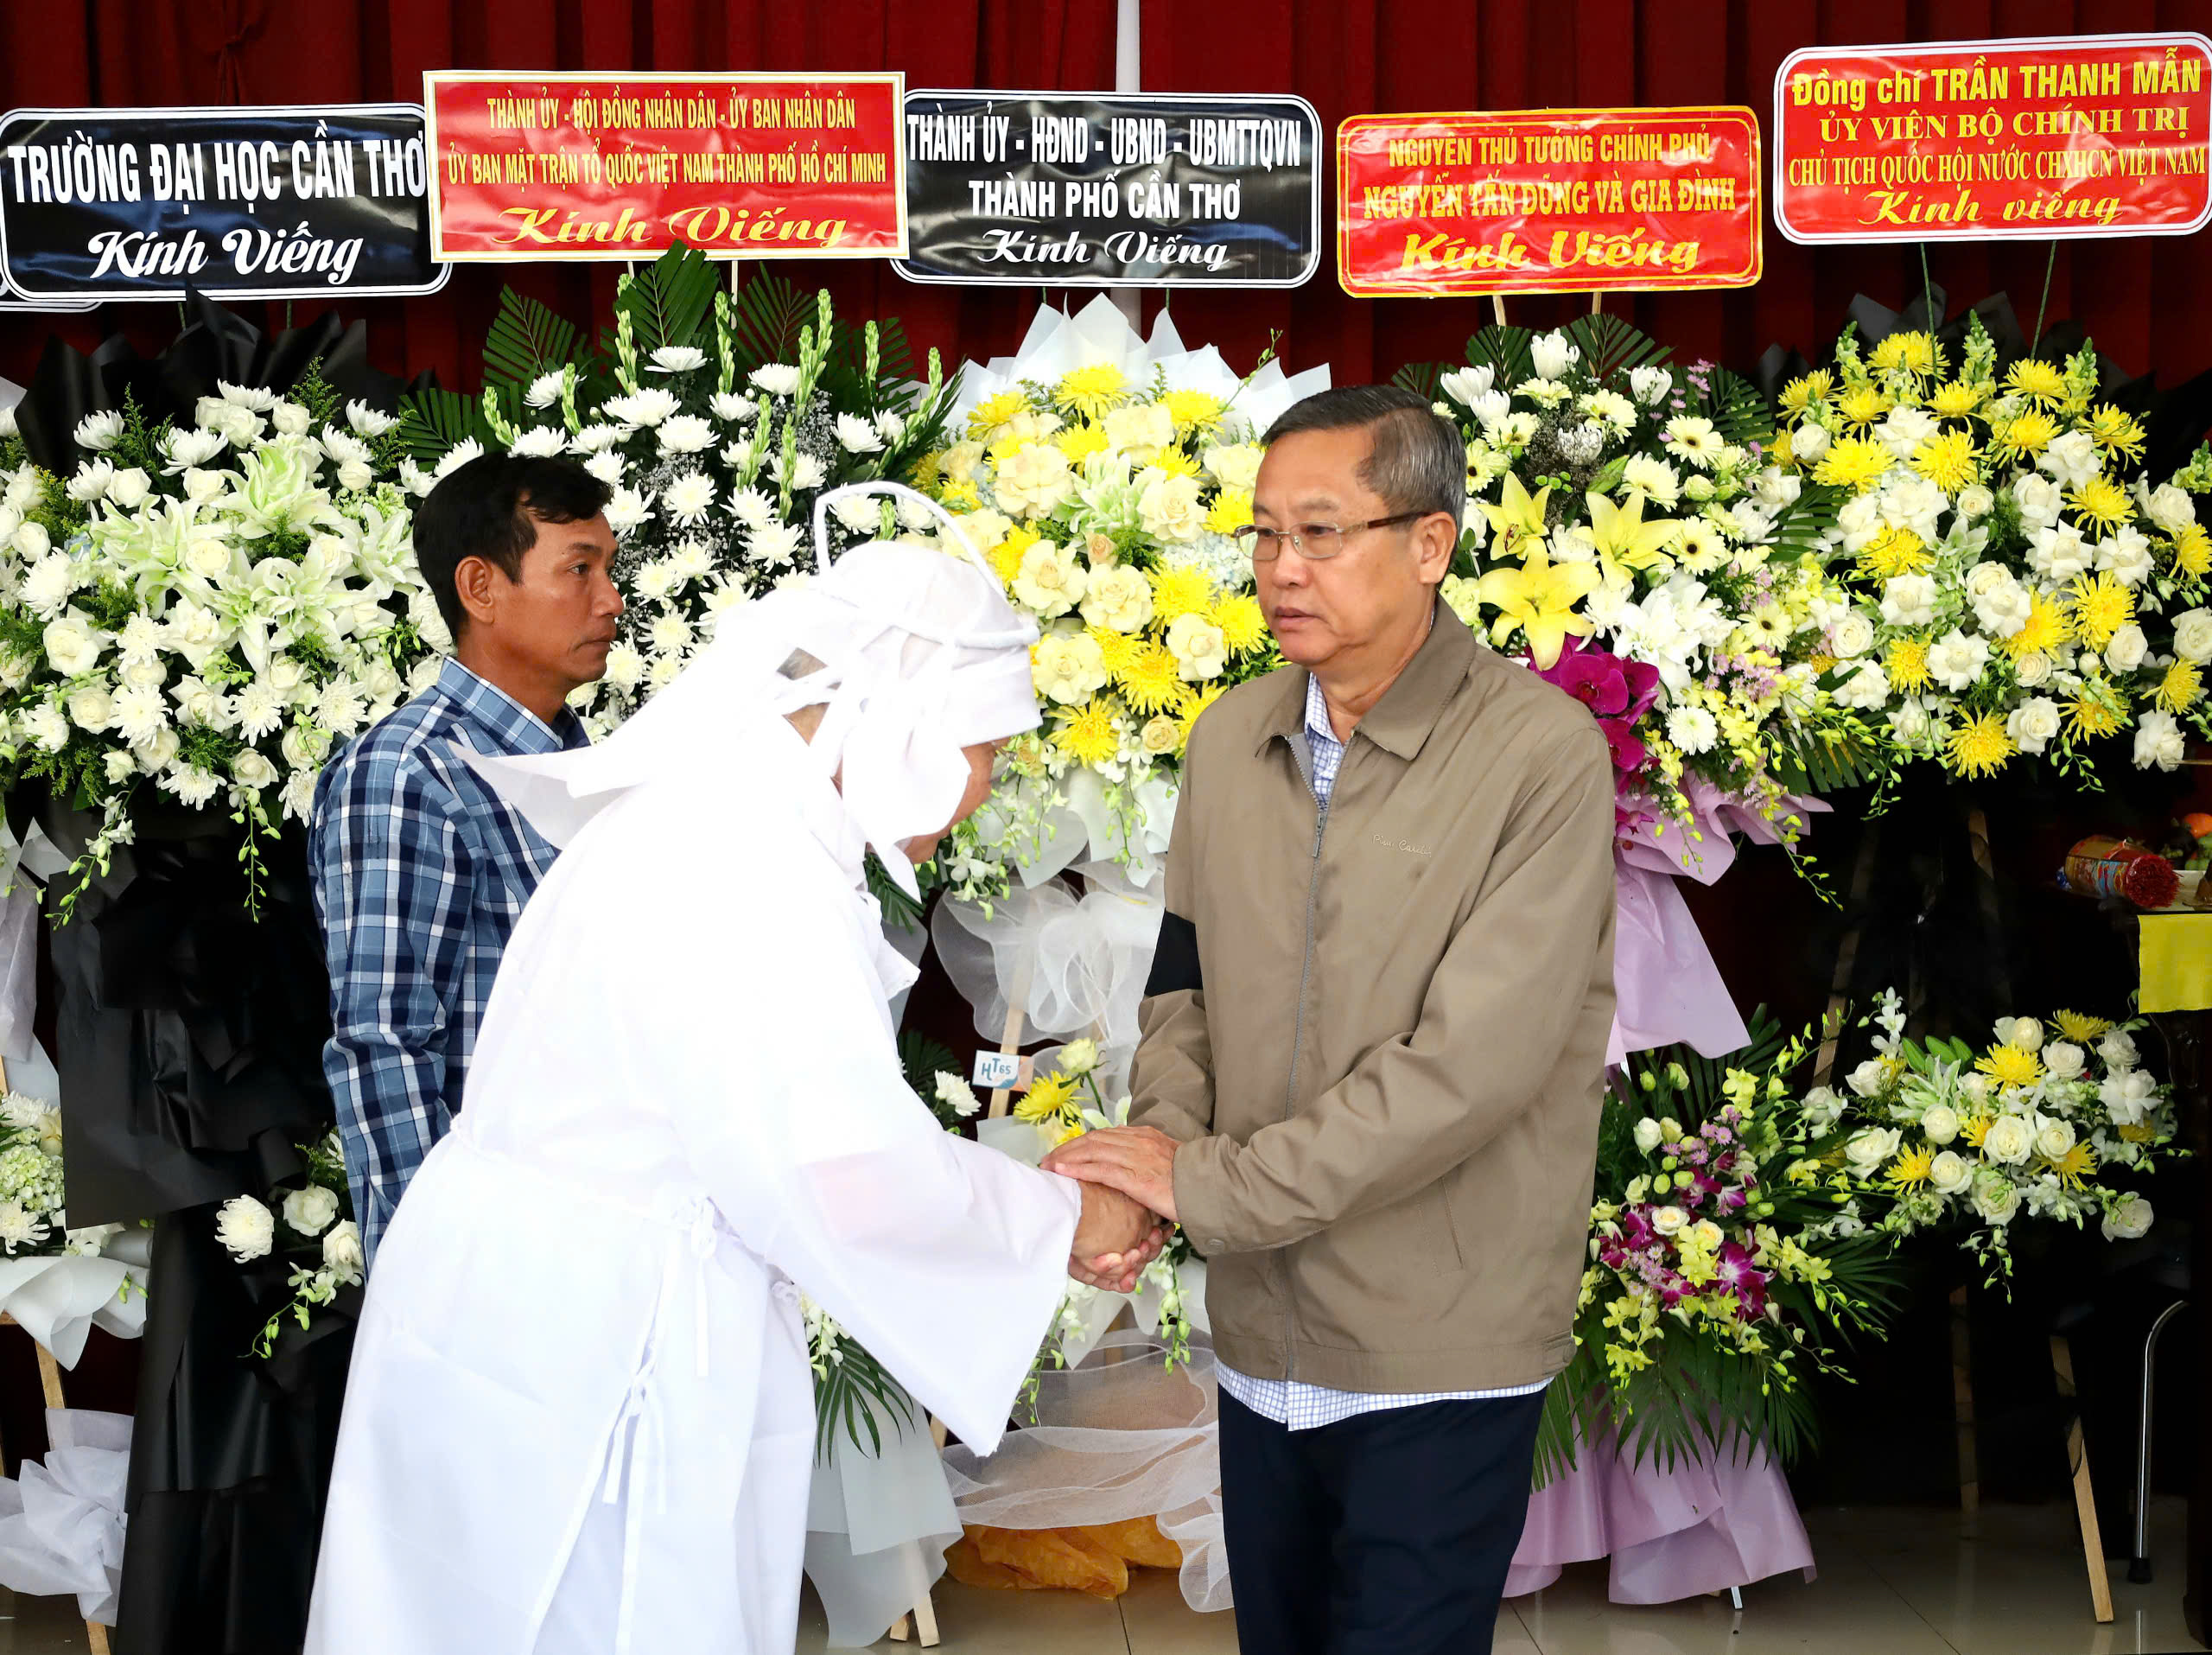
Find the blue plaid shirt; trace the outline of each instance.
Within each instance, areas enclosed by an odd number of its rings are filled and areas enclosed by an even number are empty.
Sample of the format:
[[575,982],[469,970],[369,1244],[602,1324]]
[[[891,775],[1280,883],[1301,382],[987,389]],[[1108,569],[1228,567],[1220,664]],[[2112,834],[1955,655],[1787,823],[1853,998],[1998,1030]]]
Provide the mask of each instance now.
[[[1501,1389],[1444,1393],[1370,1393],[1340,1391],[1294,1381],[1260,1379],[1218,1363],[1217,1377],[1221,1388],[1246,1408],[1294,1431],[1316,1429],[1365,1413],[1437,1402],[1501,1399],[1532,1394],[1545,1389],[1548,1382]],[[1312,788],[1325,812],[1345,752],[1345,743],[1337,737],[1319,679],[1309,675],[1304,730],[1312,760]]]
[[586,745],[582,726],[564,709],[550,727],[454,659],[446,660],[435,684],[360,736],[324,770],[316,790],[308,850],[332,989],[334,1035],[324,1055],[365,1250],[372,1251],[415,1169],[450,1125],[499,961],[517,918],[557,854],[450,750],[456,741],[484,754],[541,754]]

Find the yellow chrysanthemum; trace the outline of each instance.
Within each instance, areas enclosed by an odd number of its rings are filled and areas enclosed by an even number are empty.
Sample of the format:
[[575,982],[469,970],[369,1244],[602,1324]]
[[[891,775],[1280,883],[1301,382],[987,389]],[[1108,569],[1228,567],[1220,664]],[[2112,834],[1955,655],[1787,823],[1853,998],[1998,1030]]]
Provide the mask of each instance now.
[[1939,387],[1930,394],[1927,404],[1930,411],[1942,418],[1961,418],[1971,415],[1982,404],[1986,387],[1962,380],[1952,380]]
[[988,554],[990,563],[1003,582],[1010,587],[1019,571],[1023,557],[1042,537],[1037,530],[1027,525],[1016,525]]
[[2088,429],[2099,445],[2110,453],[2132,459],[2139,455],[2146,437],[2144,427],[2132,415],[2109,404],[2096,405],[2085,422]]
[[1084,421],[1070,426],[1056,435],[1053,440],[1071,467],[1080,467],[1086,459],[1105,450],[1109,445],[1109,441],[1103,430],[1095,423]]
[[1092,626],[1085,628],[1086,633],[1099,647],[1104,670],[1111,676],[1118,675],[1126,670],[1143,645],[1143,640],[1136,634],[1118,631],[1109,627]]
[[1890,1168],[1886,1181],[1889,1187],[1901,1194],[1928,1183],[1931,1175],[1934,1151],[1929,1145],[1923,1143],[1902,1152]]
[[2056,365],[2033,359],[2024,359],[2014,365],[2006,376],[2005,383],[2009,391],[2054,405],[2063,401],[2067,394],[2064,375]]
[[942,471],[942,454],[938,451],[931,451],[920,456],[912,462],[909,474],[911,486],[924,493],[934,493],[939,485]]
[[2043,1066],[2037,1054],[2009,1044],[1994,1045],[1977,1061],[1976,1067],[2003,1088],[2031,1086],[2042,1077]]
[[988,445],[987,454],[994,468],[1003,468],[1020,453],[1037,442],[1038,438],[1029,436],[1009,436],[997,440]]
[[2212,571],[2212,538],[2201,525],[2190,523],[2174,537],[2172,544],[2177,571],[2193,577],[2201,577]]
[[1224,489],[1216,499],[1207,513],[1204,526],[1208,532],[1227,535],[1251,522],[1253,499],[1250,492]]
[[2102,652],[2118,629],[2133,621],[2136,611],[2133,594],[2109,571],[2077,576],[2069,587],[2069,603],[2072,628],[2077,637],[2090,648]]
[[2039,591],[2032,595],[2031,613],[2017,633],[1997,640],[2000,649],[2016,661],[2031,653],[2050,653],[2071,637],[2071,627],[2063,608]]
[[2120,1136],[2129,1142],[2140,1144],[2153,1143],[2157,1137],[2157,1130],[2148,1121],[2121,1126],[2118,1129]]
[[1058,727],[1052,737],[1054,748],[1071,761],[1089,767],[1112,761],[1119,752],[1121,739],[1111,706],[1104,700],[1095,697]]
[[1892,461],[1888,450],[1879,442],[1868,438],[1850,436],[1837,438],[1814,470],[1815,480],[1819,483],[1847,487],[1861,493],[1872,487],[1888,470]]
[[1244,594],[1225,599],[1214,608],[1212,621],[1221,630],[1230,652],[1242,655],[1264,646],[1269,638],[1263,611],[1254,595]]
[[1153,589],[1154,621],[1161,630],[1180,615],[1204,613],[1211,608],[1214,594],[1211,582],[1202,570],[1188,565],[1153,570],[1148,577]]
[[2053,1014],[2053,1020],[2067,1040],[2071,1042],[2084,1045],[2100,1039],[2112,1029],[2113,1025],[2110,1020],[2061,1009]]
[[2039,410],[2031,409],[1992,426],[1992,449],[2007,458],[2025,458],[2041,454],[2060,433],[2056,422]]
[[2126,714],[2123,703],[2107,680],[2094,674],[2086,678],[2067,706],[2068,721],[2078,738],[2091,739],[2113,735],[2126,725]]
[[1993,713],[1986,712],[1968,716],[1950,733],[1946,744],[1952,771],[1971,778],[1983,777],[1999,770],[2018,750],[2002,720]]
[[1793,418],[1801,417],[1811,404],[1825,399],[1833,389],[1834,376],[1827,369],[1819,369],[1789,382],[1785,386],[1779,398],[1781,411]]
[[1921,374],[1934,373],[1937,366],[1936,346],[1931,336],[1924,331],[1891,333],[1874,347],[1868,359],[1871,366],[1878,372],[1903,369]]
[[2065,1185],[2078,1187],[2088,1176],[2097,1170],[2098,1164],[2095,1155],[2088,1143],[2077,1142],[2062,1156],[2055,1160],[2045,1159],[2045,1164]]
[[1861,570],[1871,577],[1884,580],[1923,570],[1933,563],[1932,552],[1911,529],[1900,526],[1885,531],[1861,551],[1858,563]]
[[1179,720],[1183,742],[1187,745],[1192,729],[1199,716],[1225,693],[1226,685],[1217,681],[1205,686],[1187,697],[1185,705]]
[[1961,1123],[1960,1138],[1972,1149],[1980,1149],[1994,1120],[1994,1116],[1982,1115],[1964,1118]]
[[1013,1104],[1012,1112],[1015,1118],[1032,1123],[1043,1121],[1060,1114],[1073,1097],[1078,1083],[1072,1078],[1057,1074],[1035,1078],[1028,1092]]
[[2203,687],[2202,668],[2195,663],[2178,658],[2169,665],[2153,697],[2154,703],[2163,710],[2177,714],[2194,705],[2202,695]]
[[[1767,451],[1767,459],[1776,466],[1787,469],[1796,461],[1792,430],[1785,426],[1777,431]],[[1470,492],[1474,492],[1471,482]]]
[[1121,404],[1127,398],[1127,379],[1119,368],[1109,364],[1096,364],[1071,371],[1058,382],[1052,395],[1054,405],[1094,421],[1101,419],[1105,412]]
[[1862,384],[1853,387],[1839,399],[1836,405],[1839,413],[1847,423],[1855,428],[1863,429],[1880,420],[1893,406],[1892,399],[1873,385]]
[[1113,677],[1124,701],[1135,711],[1147,716],[1177,711],[1186,691],[1175,656],[1161,644],[1141,641],[1130,653],[1129,660]]
[[1200,464],[1195,458],[1179,448],[1170,448],[1159,450],[1147,461],[1147,465],[1167,477],[1195,477],[1200,474]]
[[1838,658],[1824,650],[1817,650],[1807,658],[1804,664],[1816,675],[1826,673],[1836,665]]
[[939,501],[955,512],[976,511],[981,506],[980,495],[973,481],[960,481],[943,484],[936,494]]
[[1027,406],[1025,396],[1018,391],[1007,391],[987,398],[969,412],[967,430],[971,437],[981,438],[1021,414]]
[[1932,680],[1927,659],[1928,642],[1924,640],[1910,635],[1892,640],[1886,651],[1884,663],[1886,674],[1892,686],[1911,693],[1927,688]]
[[1170,413],[1179,433],[1211,430],[1218,424],[1224,411],[1224,404],[1220,398],[1203,391],[1193,390],[1170,390],[1162,397],[1161,402]]
[[2109,532],[2117,530],[2133,516],[2133,502],[2119,484],[2101,474],[2088,480],[2067,497],[2067,503],[2084,525],[2094,525]]
[[1909,461],[1914,470],[1952,496],[1977,480],[1976,448],[1970,434],[1962,430],[1943,432],[1920,443],[1914,449]]

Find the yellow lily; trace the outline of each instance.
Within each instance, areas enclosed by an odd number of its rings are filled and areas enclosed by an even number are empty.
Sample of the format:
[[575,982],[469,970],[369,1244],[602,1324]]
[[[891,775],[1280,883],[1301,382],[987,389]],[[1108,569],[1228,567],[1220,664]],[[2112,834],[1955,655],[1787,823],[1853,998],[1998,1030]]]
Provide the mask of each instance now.
[[1548,485],[1531,498],[1516,474],[1508,471],[1503,479],[1503,500],[1498,504],[1482,503],[1481,508],[1499,538],[1501,554],[1510,554],[1516,549],[1516,543],[1541,542],[1547,532],[1546,514],[1551,489]]
[[1596,547],[1607,586],[1628,585],[1630,571],[1641,571],[1669,562],[1664,548],[1677,532],[1677,525],[1670,519],[1643,520],[1644,497],[1640,490],[1631,490],[1625,505],[1618,505],[1593,491],[1586,495],[1591,513],[1586,536]]
[[1477,589],[1479,601],[1502,611],[1491,627],[1492,642],[1503,647],[1516,627],[1526,635],[1534,664],[1541,670],[1555,665],[1568,635],[1589,636],[1595,627],[1589,617],[1574,612],[1574,606],[1596,589],[1603,577],[1596,563],[1551,563],[1540,540],[1533,542],[1521,567],[1496,567],[1481,577]]

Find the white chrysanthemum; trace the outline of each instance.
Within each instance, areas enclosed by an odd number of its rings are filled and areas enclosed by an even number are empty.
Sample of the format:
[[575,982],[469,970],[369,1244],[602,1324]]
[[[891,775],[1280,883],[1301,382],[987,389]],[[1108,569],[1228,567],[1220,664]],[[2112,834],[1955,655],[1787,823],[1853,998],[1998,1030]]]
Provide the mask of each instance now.
[[780,364],[769,364],[753,370],[747,378],[753,385],[773,397],[791,397],[796,393],[800,375],[798,367]]
[[387,433],[397,424],[397,417],[380,411],[365,402],[356,399],[348,402],[346,411],[347,423],[356,433],[366,438],[373,439]]
[[[819,488],[826,480],[827,474],[823,462],[813,455],[801,451],[796,456],[790,475],[791,487],[796,491],[806,491]],[[780,485],[785,481],[783,457],[779,454],[770,460],[767,470],[771,478]]]
[[315,771],[296,771],[288,778],[280,794],[283,815],[289,818],[307,822],[311,818],[317,776]]
[[731,517],[747,531],[758,531],[776,520],[775,501],[759,489],[747,488],[737,491],[732,497],[728,509]]
[[219,1211],[216,1234],[218,1241],[241,1264],[265,1256],[271,1251],[275,1236],[275,1218],[267,1206],[252,1196],[238,1195],[226,1201]]
[[220,399],[229,404],[263,413],[271,411],[281,399],[277,393],[264,387],[239,385],[219,379],[218,389]]
[[163,469],[167,474],[178,475],[190,469],[205,467],[227,447],[227,439],[219,431],[173,428],[162,435],[159,444],[166,461]]
[[43,1219],[16,1201],[0,1201],[0,1243],[11,1256],[19,1247],[41,1244],[48,1238],[51,1230]]
[[431,473],[433,481],[442,480],[468,462],[482,455],[484,449],[481,443],[474,437],[463,441],[440,460]]
[[628,533],[652,515],[652,498],[625,485],[614,486],[604,514],[610,528],[618,537]]
[[830,515],[850,533],[874,537],[881,525],[884,507],[887,502],[881,498],[864,495],[849,495],[834,501]]
[[737,391],[716,392],[709,400],[709,409],[715,417],[727,423],[741,424],[747,423],[758,416],[758,404]]
[[714,571],[714,555],[709,546],[697,539],[688,538],[681,542],[668,561],[679,583],[687,583],[704,579]]
[[626,643],[618,643],[609,651],[605,669],[605,681],[617,690],[625,692],[632,691],[642,681],[645,669],[645,657],[633,646]]
[[658,451],[663,455],[697,453],[714,446],[717,437],[713,426],[706,418],[694,415],[677,415],[661,423],[656,432]]
[[567,449],[569,439],[565,430],[557,427],[537,426],[519,432],[509,447],[509,455],[522,457],[552,457],[561,455]]
[[239,690],[231,707],[241,735],[252,741],[259,741],[276,732],[283,722],[285,700],[265,678],[257,678]]
[[73,500],[86,504],[97,501],[105,496],[116,474],[116,468],[111,461],[102,458],[84,462],[66,485],[66,492]]
[[794,525],[772,520],[747,532],[745,553],[750,561],[770,567],[780,567],[791,563],[802,545],[804,538],[800,530]]
[[695,640],[691,626],[682,614],[671,611],[662,614],[653,621],[648,633],[648,640],[653,652],[660,655],[680,654],[688,649]]
[[1681,705],[1671,710],[1667,715],[1666,726],[1668,739],[1685,754],[1699,754],[1710,751],[1719,738],[1718,722],[1707,710],[1694,705]]
[[657,559],[639,566],[632,576],[632,584],[635,595],[645,602],[656,602],[666,599],[675,589],[677,576],[672,562],[667,559]]
[[870,421],[857,415],[840,413],[836,420],[836,434],[841,446],[852,454],[866,454],[880,452],[884,446],[882,438]]
[[645,387],[627,396],[609,399],[605,405],[606,411],[622,423],[632,426],[656,426],[678,412],[681,404],[676,394],[662,387]]
[[667,483],[660,496],[662,508],[671,521],[688,526],[702,521],[715,503],[716,489],[713,479],[699,472],[688,472]]
[[626,486],[627,469],[623,457],[618,450],[608,449],[590,455],[583,461],[585,471],[611,489],[621,489]]
[[120,442],[124,433],[124,421],[122,413],[106,410],[87,415],[78,423],[73,432],[73,440],[79,447],[97,451],[103,451],[114,447]]
[[553,406],[560,400],[565,379],[565,370],[551,370],[534,377],[524,394],[524,401],[531,408],[543,410]]
[[112,712],[112,727],[125,742],[137,746],[150,741],[168,724],[168,704],[159,689],[127,685],[115,694]]
[[597,455],[613,448],[623,440],[624,433],[620,427],[603,423],[595,423],[584,426],[572,439],[570,446],[575,453],[586,455]]
[[876,416],[874,422],[875,429],[886,443],[895,444],[903,440],[906,429],[906,420],[896,412],[886,411]]
[[[79,584],[79,571],[72,559],[63,553],[53,552],[37,559],[22,579],[20,594],[26,607],[41,616],[57,616],[65,607]],[[38,526],[26,524],[25,529]]]
[[980,1100],[971,1088],[956,1073],[940,1071],[934,1075],[934,1092],[938,1101],[950,1108],[961,1118],[973,1117],[981,1106]]
[[649,371],[667,374],[674,374],[692,372],[703,366],[707,360],[705,352],[701,348],[687,346],[662,347],[652,353],[649,364]]

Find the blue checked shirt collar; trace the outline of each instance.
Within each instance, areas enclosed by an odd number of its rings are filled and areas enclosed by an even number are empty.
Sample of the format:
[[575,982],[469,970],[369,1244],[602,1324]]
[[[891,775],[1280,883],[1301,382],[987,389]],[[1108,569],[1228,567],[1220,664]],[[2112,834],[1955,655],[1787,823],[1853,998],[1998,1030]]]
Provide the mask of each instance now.
[[440,691],[457,704],[464,716],[493,737],[493,752],[509,756],[525,756],[556,753],[588,745],[588,737],[575,714],[564,706],[550,726],[455,659],[449,658],[442,664],[437,682]]

